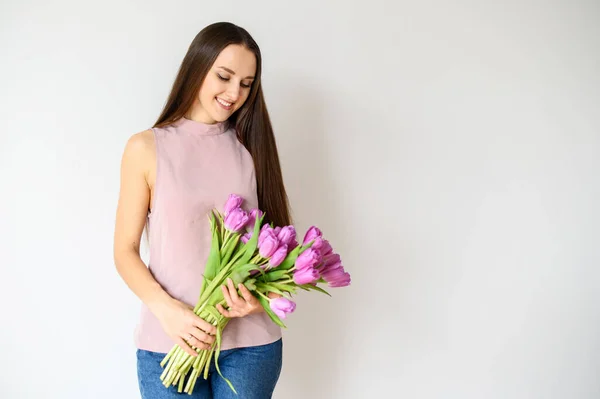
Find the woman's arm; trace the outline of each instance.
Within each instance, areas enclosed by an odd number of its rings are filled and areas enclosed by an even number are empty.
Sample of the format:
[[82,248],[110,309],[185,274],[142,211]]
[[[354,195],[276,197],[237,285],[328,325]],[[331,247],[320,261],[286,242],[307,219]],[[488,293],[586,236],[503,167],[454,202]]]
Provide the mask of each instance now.
[[191,344],[200,348],[208,347],[214,340],[213,336],[216,332],[214,327],[197,316],[186,305],[170,296],[154,278],[140,257],[140,242],[145,223],[150,202],[150,192],[149,173],[156,162],[156,153],[153,132],[149,130],[131,136],[126,144],[121,163],[120,190],[117,209],[114,237],[114,258],[117,271],[131,290],[150,310],[159,320],[168,335],[191,355],[197,354],[182,340],[186,340]]
[[123,279],[136,296],[151,309],[155,308],[169,299],[170,297],[155,280],[142,260],[139,253],[140,243],[150,201],[150,189],[147,179],[153,148],[153,140],[145,131],[134,135],[128,140],[122,157],[121,170],[120,191],[117,209],[114,239],[114,258],[117,270]]

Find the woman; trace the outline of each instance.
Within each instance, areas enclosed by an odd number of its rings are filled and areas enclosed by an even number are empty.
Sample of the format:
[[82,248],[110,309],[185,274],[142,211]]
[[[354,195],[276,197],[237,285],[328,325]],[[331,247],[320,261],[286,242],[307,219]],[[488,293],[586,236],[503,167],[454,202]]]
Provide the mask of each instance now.
[[[128,286],[143,303],[139,322],[135,336],[139,385],[142,397],[152,399],[179,397],[174,387],[165,388],[160,379],[162,369],[159,363],[175,343],[191,354],[197,354],[189,345],[206,349],[215,339],[215,328],[194,314],[191,309],[198,299],[204,265],[208,255],[211,238],[207,215],[212,208],[222,209],[230,193],[241,195],[247,208],[258,207],[266,212],[267,221],[279,226],[291,224],[290,214],[274,137],[261,88],[261,52],[247,30],[230,23],[217,23],[204,28],[193,40],[182,63],[163,111],[153,128],[133,135],[126,144],[121,165],[121,183],[115,230],[114,253],[117,270]],[[237,397],[217,373],[211,373],[208,380],[198,379],[194,391],[196,398],[270,398],[280,374],[282,359],[281,329],[270,320],[254,296],[241,284],[239,293],[231,282],[223,289],[229,308],[220,307],[219,312],[232,319],[224,331],[219,366],[238,391]],[[148,269],[139,256],[139,244],[145,225],[148,233],[150,256]]]

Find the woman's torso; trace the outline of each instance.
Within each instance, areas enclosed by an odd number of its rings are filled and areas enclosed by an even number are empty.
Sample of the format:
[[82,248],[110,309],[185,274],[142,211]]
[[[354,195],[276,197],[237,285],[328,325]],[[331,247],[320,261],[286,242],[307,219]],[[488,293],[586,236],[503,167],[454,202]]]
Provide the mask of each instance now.
[[[234,130],[227,127],[226,123],[208,125],[182,118],[171,126],[151,129],[153,155],[147,173],[147,179],[150,190],[150,209],[148,217],[148,231],[150,251],[149,268],[154,277],[171,296],[191,306],[197,302],[205,262],[209,251],[211,238],[208,217],[210,210],[215,208],[221,211],[229,195],[235,193],[245,198],[244,208],[249,209],[258,206],[254,168],[251,156],[242,144],[238,141]],[[222,349],[268,344],[281,338],[281,331],[264,312],[242,318],[231,319],[223,334]],[[135,336],[136,346],[141,349],[157,352],[168,352],[174,343],[164,332],[158,321],[146,306],[142,305],[141,313]]]

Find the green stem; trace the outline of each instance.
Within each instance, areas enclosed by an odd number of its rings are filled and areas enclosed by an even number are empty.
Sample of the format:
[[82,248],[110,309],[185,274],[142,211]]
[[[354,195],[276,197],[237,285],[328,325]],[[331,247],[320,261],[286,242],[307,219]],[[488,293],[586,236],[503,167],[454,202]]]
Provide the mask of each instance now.
[[203,376],[206,381],[208,379],[208,375],[212,358],[214,352],[212,350],[208,350],[208,359],[206,365],[206,366],[204,369],[204,374]]
[[182,393],[184,387],[184,383],[185,379],[184,376],[180,376],[178,384],[178,392],[181,393]]
[[194,369],[191,374],[184,391],[186,393],[191,394],[193,390],[194,384],[195,386],[196,377],[198,374],[198,370],[196,369]]
[[294,282],[293,278],[291,278],[286,280],[280,281],[274,281],[274,283],[279,284],[285,284],[289,283]]
[[255,292],[262,297],[268,301],[270,301],[270,298],[261,292],[257,290]]
[[229,243],[231,236],[231,234],[229,230],[225,230],[224,236],[223,237],[223,241],[219,253],[220,251],[220,257],[222,258],[225,253],[226,248]]
[[177,348],[177,346],[174,346],[166,356],[161,363],[161,367],[165,367],[164,366],[167,362],[173,355],[175,352]]
[[161,379],[166,387],[170,386],[171,381],[169,380],[171,379],[175,369],[176,369],[176,364],[181,352],[181,348],[178,346],[176,346],[176,349],[171,358],[167,366],[163,372],[161,376]]
[[170,370],[173,365],[173,359],[171,359],[167,366],[163,371],[160,377],[161,381],[164,383],[168,374]]
[[185,361],[180,368],[181,369],[179,370],[184,369],[192,365],[192,364],[198,356],[194,357],[195,356],[188,356]]
[[253,263],[259,265],[261,261],[265,261],[264,260],[260,254],[258,254],[248,263]]
[[201,296],[199,303],[206,302],[208,298],[212,295],[213,291],[219,287],[223,282],[225,278],[229,273],[231,268],[231,262],[221,270],[215,277],[212,282],[207,288],[207,289]]

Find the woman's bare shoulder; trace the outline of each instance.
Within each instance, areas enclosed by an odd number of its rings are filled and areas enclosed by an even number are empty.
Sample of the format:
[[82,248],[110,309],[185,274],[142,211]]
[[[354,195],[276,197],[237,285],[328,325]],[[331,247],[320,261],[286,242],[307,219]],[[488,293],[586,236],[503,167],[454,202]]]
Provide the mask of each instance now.
[[148,150],[152,150],[155,144],[154,141],[154,135],[152,129],[148,129],[134,134],[130,136],[127,142],[126,150],[133,153],[142,154]]
[[136,165],[136,169],[140,168],[147,173],[153,164],[156,154],[154,134],[151,128],[131,135],[128,139],[124,150],[123,157],[124,162],[132,166]]
[[154,135],[152,129],[148,129],[131,135],[128,139],[126,145],[125,150],[125,154],[135,157],[142,157],[150,155],[154,152],[155,146],[155,142]]

